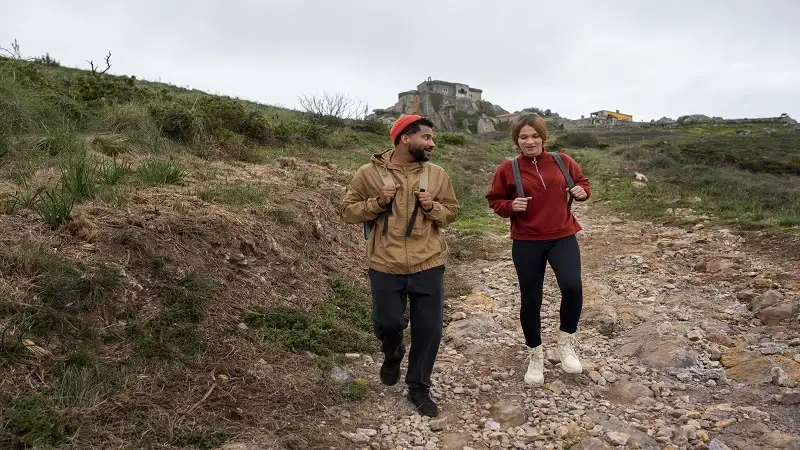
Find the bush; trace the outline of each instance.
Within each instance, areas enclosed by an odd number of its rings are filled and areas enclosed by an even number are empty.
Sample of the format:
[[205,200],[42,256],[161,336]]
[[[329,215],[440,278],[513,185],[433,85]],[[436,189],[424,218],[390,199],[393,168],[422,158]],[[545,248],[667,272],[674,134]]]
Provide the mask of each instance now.
[[557,140],[550,142],[547,143],[547,147],[546,150],[549,151],[561,151],[565,150],[564,139],[557,139]]
[[247,111],[244,105],[233,99],[207,96],[198,99],[195,105],[196,109],[205,119],[215,136],[219,136],[226,130],[243,135],[262,145],[268,145],[274,143],[274,136],[270,122],[259,113]]
[[435,139],[437,143],[445,145],[449,145],[462,146],[467,142],[464,136],[459,134],[453,133],[449,133],[445,132],[437,135]]
[[331,115],[320,115],[308,113],[304,113],[303,116],[308,121],[317,123],[321,125],[333,128],[345,128],[347,121],[343,118]]
[[131,77],[118,77],[83,75],[85,76],[67,80],[65,84],[68,92],[75,92],[77,98],[87,103],[108,102],[129,102],[136,99],[141,99],[146,97],[146,93],[136,85],[136,80]]
[[45,54],[39,57],[35,57],[33,61],[39,64],[52,67],[60,67],[60,62],[55,59],[56,58],[51,57],[49,53],[45,53]]
[[461,111],[456,111],[453,116],[456,126],[463,130],[467,130],[473,134],[477,134],[477,130],[478,122],[480,117],[478,115],[465,112]]
[[200,135],[203,127],[201,121],[189,110],[179,103],[175,102],[163,103],[151,104],[149,108],[151,114],[162,134],[169,138],[188,143],[194,142]]
[[104,131],[108,131],[142,138],[158,133],[158,127],[154,119],[154,115],[143,105],[139,103],[121,103],[108,106],[104,108],[98,118],[98,123],[97,128]]
[[328,139],[328,144],[331,148],[338,149],[355,148],[361,145],[360,138],[358,134],[352,131],[343,131],[332,134]]
[[371,133],[383,136],[388,134],[389,127],[385,124],[377,120],[373,119],[366,119],[366,120],[354,122],[351,126],[353,130]]
[[320,147],[328,147],[328,138],[329,131],[327,127],[318,123],[302,120],[288,120],[279,122],[274,126],[273,131],[276,139],[282,144],[299,143]]
[[596,135],[588,132],[569,132],[564,138],[564,144],[566,147],[581,148],[597,148],[599,145],[599,141]]

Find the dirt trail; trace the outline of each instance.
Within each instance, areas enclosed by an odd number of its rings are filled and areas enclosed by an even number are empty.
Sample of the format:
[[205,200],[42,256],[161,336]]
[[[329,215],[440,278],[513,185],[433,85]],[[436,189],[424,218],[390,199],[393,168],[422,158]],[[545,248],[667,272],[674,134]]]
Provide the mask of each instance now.
[[337,441],[336,448],[409,449],[565,449],[641,448],[646,449],[800,449],[800,390],[800,330],[799,321],[800,275],[797,264],[749,250],[740,237],[726,230],[707,228],[700,222],[687,229],[660,227],[610,216],[591,206],[579,205],[575,211],[585,230],[580,235],[584,270],[585,300],[578,347],[585,371],[580,375],[564,374],[552,352],[558,323],[558,289],[548,267],[543,310],[543,333],[548,355],[544,387],[532,388],[521,381],[527,364],[518,314],[518,288],[506,240],[498,241],[504,252],[493,261],[478,261],[460,271],[473,283],[472,294],[447,301],[445,338],[434,374],[434,396],[439,402],[441,414],[434,421],[414,413],[404,396],[402,384],[386,388],[376,378],[381,355],[349,355],[348,371],[367,380],[376,391],[353,409],[330,411],[332,419],[325,427]]

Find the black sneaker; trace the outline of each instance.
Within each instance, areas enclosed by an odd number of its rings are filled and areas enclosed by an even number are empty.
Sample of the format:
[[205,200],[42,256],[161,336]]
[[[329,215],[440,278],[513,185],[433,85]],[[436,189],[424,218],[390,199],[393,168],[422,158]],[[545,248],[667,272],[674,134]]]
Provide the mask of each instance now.
[[417,411],[422,414],[431,417],[436,417],[438,414],[438,408],[436,404],[432,399],[427,389],[410,389],[408,393],[408,398],[414,405]]
[[380,379],[383,384],[390,386],[395,385],[399,381],[400,377],[400,373],[401,359],[393,359],[385,358],[383,363],[380,369]]

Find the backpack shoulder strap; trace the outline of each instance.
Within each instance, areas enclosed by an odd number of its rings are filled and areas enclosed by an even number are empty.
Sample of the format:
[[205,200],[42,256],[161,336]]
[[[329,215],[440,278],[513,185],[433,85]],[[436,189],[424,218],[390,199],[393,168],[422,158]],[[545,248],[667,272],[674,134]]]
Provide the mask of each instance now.
[[420,174],[419,184],[419,188],[420,192],[423,192],[427,190],[428,186],[428,165],[424,163],[422,170]]
[[[377,164],[373,164],[375,168],[378,172],[384,186],[392,186],[396,184],[389,170],[382,170]],[[386,234],[388,229],[388,216],[391,214],[392,210],[393,201],[386,206],[385,212],[381,214],[383,217],[383,227],[382,234]],[[372,221],[364,222],[363,226],[365,239],[368,238],[375,221]]]
[[396,183],[395,182],[389,171],[390,170],[381,170],[381,168],[376,165],[374,165],[380,176],[384,185],[387,186],[392,186]]
[[[568,188],[572,189],[575,185],[575,184],[568,171],[563,161],[558,152],[549,152],[559,167],[566,181]],[[571,205],[574,198],[570,191],[568,205],[568,209],[571,208]]]
[[522,181],[521,175],[519,167],[518,157],[515,157],[512,161],[512,170],[518,198],[524,198],[525,196]]
[[[423,164],[419,179],[418,186],[420,192],[425,192],[428,187],[429,169],[428,171],[429,166],[427,164]],[[417,200],[414,205],[408,224],[407,224],[405,237],[408,239],[410,238],[413,227],[417,217],[420,204],[419,200]]]

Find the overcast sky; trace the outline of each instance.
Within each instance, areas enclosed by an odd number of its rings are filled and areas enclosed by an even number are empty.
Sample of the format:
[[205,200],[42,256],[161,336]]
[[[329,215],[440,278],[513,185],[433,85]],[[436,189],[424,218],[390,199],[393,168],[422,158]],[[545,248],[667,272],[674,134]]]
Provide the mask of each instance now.
[[229,0],[225,1],[195,0],[24,0],[5,3],[0,11],[0,43],[5,48],[16,37],[26,57],[49,53],[64,65],[86,68],[88,59],[99,61],[110,50],[114,72],[294,108],[299,96],[338,91],[368,102],[370,109],[392,106],[401,91],[412,89],[429,77],[463,83],[482,89],[484,98],[510,111],[535,106],[572,118],[603,108],[632,114],[637,121],[699,113],[729,118],[777,116],[784,112],[800,120],[800,3],[789,0],[667,0],[582,0],[535,2],[528,0],[479,1],[475,0]]

